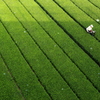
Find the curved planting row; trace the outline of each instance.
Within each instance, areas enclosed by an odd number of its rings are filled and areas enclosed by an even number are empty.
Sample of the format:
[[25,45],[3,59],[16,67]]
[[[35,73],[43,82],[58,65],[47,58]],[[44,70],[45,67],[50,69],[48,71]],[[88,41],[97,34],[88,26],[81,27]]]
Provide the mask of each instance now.
[[[99,42],[93,37],[87,34],[82,34],[86,31],[79,25],[79,23],[75,21],[64,11],[54,2],[51,0],[46,0],[45,2],[42,0],[36,0],[38,1],[29,0],[27,4],[27,0],[12,0],[8,1],[0,1],[1,7],[0,13],[2,13],[1,17],[1,21],[0,28],[1,28],[0,33],[4,33],[0,37],[2,41],[0,41],[1,46],[0,50],[1,54],[1,57],[5,63],[10,73],[10,78],[11,76],[13,81],[17,89],[13,89],[16,93],[18,90],[19,98],[16,96],[19,100],[23,99],[30,100],[32,99],[37,100],[79,100],[79,99],[84,100],[99,100],[100,96],[99,91],[100,91],[99,80],[99,75],[100,71],[99,64],[99,55],[95,55],[96,51],[94,49],[99,48],[94,46],[99,46]],[[83,42],[88,39],[88,45]],[[70,28],[70,24],[71,26],[76,25],[73,29]],[[79,32],[77,32],[77,27],[79,28]],[[71,33],[75,30],[75,34]],[[85,39],[81,38],[85,35]],[[89,43],[93,40],[93,44]],[[12,100],[16,99],[12,96]],[[4,94],[8,96],[10,94]],[[2,99],[6,99],[3,96]],[[79,33],[80,31],[80,34],[76,34]]]

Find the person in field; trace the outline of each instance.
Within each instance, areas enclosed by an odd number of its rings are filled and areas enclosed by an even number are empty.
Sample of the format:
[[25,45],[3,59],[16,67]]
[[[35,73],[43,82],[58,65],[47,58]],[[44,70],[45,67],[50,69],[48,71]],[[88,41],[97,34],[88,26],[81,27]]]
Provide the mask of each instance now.
[[93,29],[93,25],[91,25],[87,27],[86,30],[86,31],[92,35],[96,34],[95,33],[95,31],[93,31],[92,27]]

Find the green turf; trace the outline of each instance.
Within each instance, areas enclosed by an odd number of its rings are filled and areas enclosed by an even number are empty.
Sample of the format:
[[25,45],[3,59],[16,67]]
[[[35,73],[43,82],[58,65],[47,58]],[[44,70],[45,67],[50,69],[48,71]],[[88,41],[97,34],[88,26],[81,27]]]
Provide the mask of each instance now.
[[[99,48],[100,46],[99,42],[94,38],[89,35],[86,35],[85,33],[85,29],[84,29],[77,23],[68,15],[53,2],[49,2],[50,5],[52,5],[52,7],[58,9],[56,10],[51,10],[49,4],[48,6],[48,2],[42,2],[42,4],[41,1],[42,0],[39,0],[39,1],[41,4],[39,5],[42,6],[43,6],[46,11],[47,9],[47,13],[53,17],[53,19],[55,19],[59,25],[61,25],[66,32],[68,32],[69,36],[71,36],[73,40],[74,39],[77,43],[77,40],[79,45],[82,49],[84,46],[84,48],[89,54],[93,56],[94,59],[98,60],[98,64],[99,62],[98,57],[99,59],[100,55],[97,54],[97,49],[99,53],[100,52]],[[91,47],[95,49],[93,51],[89,49],[91,48]],[[68,24],[70,25],[67,25]],[[74,27],[71,27],[72,26]]]
[[[95,19],[100,18],[100,9],[95,6],[87,0],[85,0],[81,2],[78,1],[80,0],[70,0],[72,1],[84,11],[89,15],[95,20]],[[96,1],[95,1],[96,3],[98,2]]]
[[[100,81],[99,83],[100,75],[100,67],[99,63],[100,59],[99,50],[100,45],[99,40],[99,24],[91,17],[93,13],[89,16],[73,3],[72,0],[46,0],[45,2],[42,0],[34,0],[36,1],[31,0],[27,1],[28,0],[12,0],[8,1],[6,0],[2,0],[0,3],[1,4],[0,9],[1,16],[0,17],[1,22],[0,25],[0,46],[1,44],[0,51],[0,60],[1,72],[0,77],[1,75],[1,81],[0,86],[2,90],[0,93],[1,100],[99,100],[100,98]],[[89,23],[93,23],[96,27],[97,33],[94,37],[86,33],[85,29]],[[83,1],[91,4],[88,0]],[[81,17],[77,17],[79,13]],[[84,21],[83,22],[81,16],[82,16]],[[86,6],[85,2],[83,6]],[[96,6],[92,5],[94,8]],[[92,11],[95,13],[95,10]],[[75,9],[73,10],[69,8]],[[79,0],[74,0],[77,1]]]
[[[95,64],[94,63],[91,59],[90,61],[90,58],[86,56],[86,54],[74,43],[73,42],[70,38],[69,39],[67,35],[66,37],[66,35],[53,21],[47,16],[45,16],[45,14],[36,3],[31,2],[31,0],[30,0],[30,4],[31,6],[29,7],[27,3],[28,2],[23,1],[25,2],[21,1],[24,4],[28,10],[36,19],[39,23],[40,25],[41,23],[42,27],[44,27],[45,30],[48,31],[49,35],[54,39],[52,40],[55,40],[66,53],[66,55],[67,53],[70,57],[78,66],[87,76],[95,85],[95,86],[99,88],[99,86],[97,82],[99,81],[99,78],[97,73],[99,73],[100,68]],[[46,25],[48,24],[42,22],[42,21],[44,17],[46,21],[51,22],[53,23],[49,23],[49,25]],[[42,15],[40,19],[38,16],[37,11]],[[30,8],[35,7],[38,10],[36,11]],[[88,72],[87,68],[88,66],[89,70],[90,70],[92,71]],[[68,42],[67,47],[64,45]],[[51,28],[53,29],[50,29],[49,27],[52,26]],[[54,28],[56,28],[56,29],[54,32]],[[84,61],[81,60],[85,59],[84,60]],[[85,61],[86,63],[83,62]],[[88,61],[90,62],[87,62]]]
[[[73,18],[77,21],[77,23],[81,24],[83,28],[85,28],[90,25],[93,24],[94,26],[93,30],[97,30],[96,33],[99,33],[100,29],[99,31],[100,27],[99,29],[99,24],[100,23],[96,22],[97,21],[93,19],[84,12],[77,7],[77,6],[73,4],[74,3],[69,0],[61,0],[63,1],[59,0],[53,0],[57,2],[56,3],[64,9],[66,13],[67,13]],[[100,39],[100,35],[99,34],[95,34],[95,37],[99,40]],[[66,5],[70,4],[69,5],[69,6]],[[66,3],[63,3],[64,2]]]
[[98,0],[88,0],[88,1],[98,8],[100,9],[100,4],[99,6],[100,1]]

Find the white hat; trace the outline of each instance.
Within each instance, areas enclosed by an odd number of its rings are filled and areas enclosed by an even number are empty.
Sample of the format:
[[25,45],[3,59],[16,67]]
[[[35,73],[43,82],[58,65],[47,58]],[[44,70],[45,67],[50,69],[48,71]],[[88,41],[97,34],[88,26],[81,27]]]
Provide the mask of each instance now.
[[93,27],[92,23],[90,26],[93,28]]

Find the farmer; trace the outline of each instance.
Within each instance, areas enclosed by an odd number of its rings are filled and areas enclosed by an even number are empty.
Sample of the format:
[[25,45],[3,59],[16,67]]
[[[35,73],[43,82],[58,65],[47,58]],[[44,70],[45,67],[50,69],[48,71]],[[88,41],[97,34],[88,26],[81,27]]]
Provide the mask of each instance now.
[[86,30],[87,32],[93,35],[95,34],[95,31],[92,30],[93,26],[94,25],[91,25],[87,27]]

